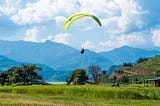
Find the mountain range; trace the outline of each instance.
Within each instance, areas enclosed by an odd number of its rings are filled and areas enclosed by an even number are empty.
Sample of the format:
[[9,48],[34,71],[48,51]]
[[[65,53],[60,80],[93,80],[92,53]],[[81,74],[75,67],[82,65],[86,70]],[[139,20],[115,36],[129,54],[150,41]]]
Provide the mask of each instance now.
[[152,57],[156,55],[160,54],[160,52],[156,50],[152,50],[150,51],[142,49],[125,46],[118,48],[108,52],[103,52],[97,53],[89,50],[85,50],[85,53],[82,55],[79,50],[73,48],[68,45],[63,44],[50,41],[49,40],[43,43],[39,43],[24,41],[4,41],[0,40],[0,71],[3,71],[8,68],[15,65],[17,66],[26,63],[32,64],[30,63],[36,64],[42,67],[43,70],[40,74],[45,78],[43,79],[51,81],[56,80],[64,81],[71,71],[77,68],[86,68],[91,65],[97,65],[99,66],[104,70],[110,69],[108,68],[113,65],[117,65],[121,64],[125,62],[135,62],[138,58],[145,57]]
[[119,48],[116,48],[116,49],[106,52],[100,52],[99,54],[112,61],[113,63],[113,64],[117,65],[125,63],[130,63],[128,62],[134,63],[137,59],[142,58],[154,57],[155,55],[159,55],[160,53],[158,50],[146,50],[138,48],[131,47],[127,46],[123,46]]
[[[37,66],[42,68],[42,70],[38,72],[39,74],[43,76],[43,79],[47,81],[60,80],[66,80],[62,77],[67,75],[63,74],[59,74],[61,73],[57,71],[50,67],[40,64],[36,64]],[[14,66],[20,66],[24,64],[31,64],[33,63],[18,62],[8,58],[4,56],[1,56],[0,54],[0,72],[4,71]],[[57,76],[58,74],[63,75],[61,76]]]
[[106,58],[92,51],[86,50],[84,54],[80,54],[79,50],[73,48],[67,45],[62,44],[60,43],[56,43],[51,41],[47,41],[43,43],[39,43],[22,41],[0,41],[0,55],[2,55],[19,62],[26,62],[38,64],[43,64],[47,66],[51,67],[57,70],[71,70],[77,68],[82,68],[80,67],[86,68],[90,65],[98,65],[105,69],[107,69],[111,64],[112,66],[112,62]]

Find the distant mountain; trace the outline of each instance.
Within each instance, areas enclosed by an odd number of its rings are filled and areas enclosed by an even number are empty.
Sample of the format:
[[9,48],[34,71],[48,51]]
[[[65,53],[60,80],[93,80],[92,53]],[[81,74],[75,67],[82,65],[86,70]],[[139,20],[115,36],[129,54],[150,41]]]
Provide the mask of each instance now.
[[147,50],[136,48],[131,47],[127,46],[122,46],[122,47],[114,49],[114,50],[107,52],[100,52],[99,54],[105,57],[106,58],[107,58],[112,61],[115,65],[117,65],[129,62],[134,62],[138,59],[141,58],[150,57],[154,57],[156,55],[160,54],[160,52],[156,50]]
[[[62,80],[66,80],[62,77],[64,77],[64,74],[60,75],[59,72],[55,71],[54,69],[44,65],[40,64],[35,64],[43,69],[42,70],[42,71],[39,72],[40,76],[41,74],[42,76],[44,79],[44,80],[49,81],[57,80],[61,81]],[[19,66],[25,64],[31,64],[29,63],[18,62],[13,60],[12,60],[7,57],[3,56],[0,55],[0,72],[5,71],[10,68],[14,66]],[[58,75],[58,79],[57,77]],[[60,78],[61,77],[63,78]]]
[[20,66],[22,64],[20,63],[19,63],[4,56],[1,56],[0,54],[0,72],[6,70],[11,67],[14,66]]
[[154,49],[160,52],[160,47],[157,47]]
[[98,65],[104,69],[108,69],[112,64],[112,61],[94,52],[87,50],[86,50],[84,54],[80,54],[79,50],[77,50],[67,45],[61,44],[62,43],[57,43],[47,40],[49,41],[47,41],[43,43],[39,43],[23,41],[0,41],[0,55],[3,55],[8,57],[16,61],[21,62],[26,62],[30,63],[43,64],[50,67],[60,71],[61,70],[65,71],[70,70],[72,70],[76,68],[85,68],[89,66],[90,65]]

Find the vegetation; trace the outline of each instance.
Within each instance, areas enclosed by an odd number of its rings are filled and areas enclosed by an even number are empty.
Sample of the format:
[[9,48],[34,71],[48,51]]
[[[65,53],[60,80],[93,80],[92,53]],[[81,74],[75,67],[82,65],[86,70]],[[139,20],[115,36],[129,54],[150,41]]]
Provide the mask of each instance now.
[[99,83],[98,78],[100,74],[101,70],[102,69],[98,66],[97,66],[92,65],[88,67],[88,71],[89,71],[93,79],[93,83],[98,84]]
[[[157,106],[157,104],[160,104],[160,89],[152,86],[154,85],[146,84],[147,85],[142,84],[145,80],[143,79],[152,78],[160,75],[160,71],[156,68],[157,69],[155,74],[134,74],[130,75],[125,73],[133,69],[136,69],[137,67],[147,65],[146,68],[150,64],[155,63],[152,68],[154,69],[159,66],[159,55],[154,58],[146,60],[140,59],[138,60],[142,62],[137,62],[136,64],[126,63],[120,68],[115,68],[118,76],[109,77],[106,73],[106,71],[101,70],[100,66],[93,66],[93,65],[88,68],[89,73],[92,77],[94,85],[88,85],[90,84],[83,85],[87,80],[88,82],[88,77],[86,73],[86,70],[82,69],[75,69],[67,79],[67,84],[73,83],[75,85],[48,85],[44,86],[40,85],[34,86],[0,86],[0,105],[4,105],[35,106],[37,105],[46,106],[58,105],[63,106],[73,106],[78,105],[82,106],[86,105],[99,106],[97,105],[103,106],[107,105],[112,106],[125,106],[123,105],[141,106],[148,105],[153,106]],[[34,65],[24,65],[19,67],[13,67],[4,72],[0,73],[0,81],[1,85],[30,85],[35,83],[41,83],[42,77],[37,74],[37,71],[40,71],[40,68]],[[116,83],[121,83],[120,87],[113,87],[109,84],[100,84],[103,83],[111,83],[109,82]],[[139,64],[145,64],[140,66],[142,65]]]
[[55,95],[41,94],[22,94],[4,93],[0,93],[0,105],[3,106],[158,106],[160,103],[160,101],[158,100],[144,100],[146,99],[142,100],[126,99],[125,100],[119,99],[107,99],[95,98],[97,99],[91,98],[78,97],[72,96]]
[[43,82],[43,80],[41,76],[37,74],[37,71],[39,71],[42,69],[40,68],[35,65],[23,65],[19,67],[12,67],[6,71],[0,73],[0,85],[26,85],[39,84]]
[[10,86],[0,87],[0,92],[12,93],[21,94],[41,94],[56,95],[71,96],[80,97],[91,98],[95,98],[112,99],[110,98],[119,99],[155,99],[160,100],[160,89],[155,87],[144,87],[144,85],[138,85],[140,86],[132,85],[117,87],[112,87],[109,85],[78,85],[76,86],[72,85],[66,86],[68,85],[56,85],[50,86],[52,85],[47,85],[45,86],[20,86],[12,87]]
[[115,70],[111,77],[106,74],[108,72],[106,71],[102,71],[100,67],[98,66],[92,65],[88,67],[88,75],[90,78],[89,77],[89,82],[93,82],[95,84],[109,83],[116,84],[138,84],[147,83],[146,80],[146,79],[150,79],[156,77],[160,77],[160,56],[156,56],[152,58],[140,58],[135,62],[137,63],[125,63],[121,66],[113,66],[110,68]]
[[123,85],[120,87],[110,87],[110,85],[76,85],[78,86],[70,85],[48,85],[44,86],[6,86],[0,87],[0,104],[3,105],[10,105],[23,106],[21,105],[28,106],[38,106],[36,105],[47,106],[57,105],[64,106],[77,106],[75,105],[84,106],[88,105],[97,106],[118,106],[125,106],[123,105],[131,106],[129,105],[136,106],[145,106],[143,105],[157,106],[157,104],[160,104],[160,90],[159,88],[151,87],[145,87],[142,85]]
[[68,85],[69,84],[70,84],[72,81],[74,85],[83,85],[87,82],[88,78],[87,74],[86,76],[86,71],[83,69],[78,69],[74,70],[71,74],[67,79],[66,81]]
[[147,61],[149,58],[140,58],[137,60],[137,64]]
[[112,81],[115,76],[117,77],[116,83],[117,81],[117,83],[126,84],[124,83],[131,84],[141,84],[146,82],[146,79],[148,79],[156,77],[160,77],[160,56],[156,55],[158,56],[156,56],[152,58],[139,58],[136,62],[135,64],[131,63],[124,63],[121,68],[116,69],[114,73],[113,72],[112,77],[111,82],[115,82],[113,81]]
[[95,65],[92,65],[88,67],[88,71],[90,74],[92,78],[92,82],[95,84],[99,84],[99,83],[104,81],[107,76],[106,73],[107,72],[103,70],[102,71],[100,67]]
[[136,64],[134,68],[139,69],[148,70],[152,70],[159,71],[160,69],[160,56],[158,55],[153,58],[151,58],[145,61],[138,64]]
[[132,67],[134,65],[131,63],[123,63],[123,67]]

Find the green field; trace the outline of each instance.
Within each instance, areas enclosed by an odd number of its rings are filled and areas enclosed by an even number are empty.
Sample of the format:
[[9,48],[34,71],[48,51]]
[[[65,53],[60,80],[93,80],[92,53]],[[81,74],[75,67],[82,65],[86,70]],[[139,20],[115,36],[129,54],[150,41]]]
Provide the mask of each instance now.
[[13,105],[16,106],[68,106],[126,106],[160,106],[160,88],[153,87],[133,86],[109,87],[111,86],[105,85],[80,85],[76,86],[72,85],[48,85],[46,86],[1,86],[0,89],[0,105],[3,106]]

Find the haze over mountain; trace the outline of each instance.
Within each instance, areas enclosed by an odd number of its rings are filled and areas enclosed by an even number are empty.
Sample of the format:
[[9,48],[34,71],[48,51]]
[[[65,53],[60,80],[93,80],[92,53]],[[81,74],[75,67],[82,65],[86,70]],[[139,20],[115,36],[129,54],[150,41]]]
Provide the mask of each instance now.
[[[57,80],[58,81],[64,81],[67,76],[69,72],[65,73],[62,73],[53,69],[53,68],[40,64],[35,64],[38,66],[42,68],[42,70],[38,72],[44,79],[44,80],[49,81]],[[20,66],[24,64],[31,64],[33,63],[29,63],[19,62],[15,61],[4,56],[1,56],[0,54],[0,72],[5,71],[10,68],[14,66]]]
[[100,52],[99,54],[105,57],[106,58],[110,59],[113,63],[117,65],[130,62],[134,62],[140,58],[154,57],[156,55],[160,54],[160,52],[156,50],[146,50],[132,47],[126,46],[122,46],[122,47],[114,49],[108,52]]
[[56,70],[61,70],[65,71],[68,70],[72,70],[76,68],[86,68],[90,65],[98,65],[102,67],[103,69],[107,69],[112,65],[112,61],[111,61],[96,53],[88,50],[86,50],[84,54],[80,54],[79,50],[73,48],[67,45],[61,44],[62,43],[57,43],[47,40],[49,41],[47,41],[43,43],[39,43],[23,41],[0,41],[0,55],[6,56],[16,61],[21,62],[26,62],[39,64],[43,64],[50,67],[54,68]]
[[[155,50],[150,51],[126,46],[121,47],[108,52],[104,52],[96,53],[92,51],[88,50],[85,50],[85,53],[82,55],[79,50],[73,48],[67,45],[61,44],[62,43],[57,43],[47,40],[49,41],[47,41],[43,43],[39,43],[23,41],[0,41],[0,55],[4,55],[0,57],[0,71],[3,71],[13,66],[17,66],[28,63],[31,64],[36,64],[41,67],[42,67],[43,71],[39,73],[44,77],[45,80],[51,81],[56,80],[61,81],[65,81],[66,77],[70,74],[71,71],[77,68],[86,68],[90,65],[99,65],[102,69],[107,70],[108,70],[110,66],[117,64],[117,65],[121,64],[125,62],[135,62],[138,58],[147,57],[152,57],[158,54],[160,54],[160,52],[159,52]],[[107,72],[108,74],[112,74],[113,70],[109,70],[112,72]]]

